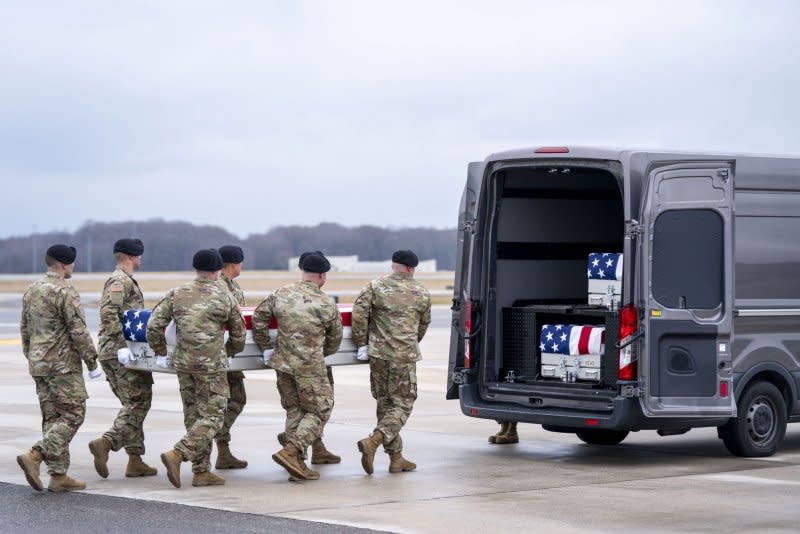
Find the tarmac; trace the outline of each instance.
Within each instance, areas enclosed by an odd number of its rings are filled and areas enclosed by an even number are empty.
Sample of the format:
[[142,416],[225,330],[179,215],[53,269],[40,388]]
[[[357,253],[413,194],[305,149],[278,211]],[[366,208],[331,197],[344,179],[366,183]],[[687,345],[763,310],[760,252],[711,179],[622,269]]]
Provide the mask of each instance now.
[[[275,436],[283,429],[284,415],[277,396],[274,371],[247,372],[248,404],[233,428],[232,451],[251,464],[244,470],[218,471],[227,481],[223,487],[192,488],[189,463],[183,464],[183,488],[175,489],[168,482],[158,454],[171,448],[184,432],[176,377],[156,373],[153,406],[145,424],[147,452],[144,459],[159,469],[157,477],[125,479],[125,453],[112,453],[108,480],[95,474],[87,444],[109,427],[120,405],[104,380],[86,381],[90,396],[86,421],[72,443],[70,474],[88,483],[81,497],[35,492],[28,487],[14,457],[28,449],[40,437],[40,416],[34,389],[11,319],[6,319],[0,334],[0,459],[0,482],[17,485],[0,487],[4,523],[0,521],[0,530],[14,531],[15,503],[47,503],[40,515],[61,531],[136,532],[136,525],[161,525],[163,531],[183,531],[248,532],[249,526],[237,528],[231,512],[244,521],[259,520],[266,531],[348,532],[353,527],[383,531],[436,533],[505,532],[585,533],[590,532],[797,532],[800,524],[800,427],[792,425],[777,455],[762,460],[731,457],[717,438],[715,429],[696,429],[685,435],[662,438],[651,432],[634,433],[618,447],[584,445],[574,435],[549,433],[534,425],[520,425],[519,445],[490,445],[486,437],[497,430],[496,422],[462,416],[458,402],[444,400],[449,331],[441,319],[421,343],[424,356],[418,367],[419,398],[404,433],[405,455],[420,466],[414,473],[389,474],[387,455],[378,453],[374,476],[364,474],[355,442],[371,433],[376,405],[370,395],[367,365],[338,367],[334,370],[336,404],[324,438],[329,449],[343,456],[342,464],[319,466],[320,481],[288,482],[286,472],[270,459],[279,448]],[[59,522],[59,513],[89,514],[94,523]],[[140,522],[128,524],[112,513],[118,505],[135,512]],[[169,505],[189,506],[185,515],[174,516]],[[89,498],[92,505],[69,506],[62,512],[64,503],[82,502]],[[269,523],[280,519],[311,523]]]

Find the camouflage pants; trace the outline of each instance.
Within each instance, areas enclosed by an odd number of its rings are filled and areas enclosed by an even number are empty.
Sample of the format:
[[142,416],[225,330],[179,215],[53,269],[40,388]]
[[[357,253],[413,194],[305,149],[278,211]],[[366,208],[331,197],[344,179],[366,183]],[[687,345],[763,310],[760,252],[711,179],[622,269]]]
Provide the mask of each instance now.
[[229,442],[231,438],[230,431],[233,424],[242,411],[246,403],[246,393],[244,383],[244,373],[240,371],[231,371],[227,373],[227,378],[229,386],[230,394],[228,401],[227,408],[222,429],[216,437],[216,441]]
[[34,377],[42,418],[43,439],[32,447],[40,451],[50,474],[66,474],[70,464],[69,444],[85,419],[87,394],[82,374],[78,373],[70,373],[59,375]]
[[183,405],[184,421],[187,432],[175,446],[193,465],[192,469],[194,473],[209,471],[211,448],[213,439],[219,432],[224,422],[225,415],[229,393],[228,381],[225,372],[220,372],[208,374],[193,374],[179,371],[177,372]]
[[317,377],[299,377],[283,372],[277,371],[277,386],[282,406],[285,410],[287,415],[285,427],[287,439],[302,451],[306,450],[322,433],[325,424],[329,419],[333,405],[333,398],[331,385],[327,376]]
[[375,428],[384,435],[384,448],[387,453],[398,453],[402,451],[403,447],[402,439],[399,434],[411,413],[417,394],[416,363],[397,363],[386,360],[370,357],[369,361],[370,371],[371,393],[378,403],[376,411],[378,422]]
[[122,406],[116,417],[111,428],[104,433],[103,437],[112,444],[112,450],[117,451],[124,447],[127,453],[141,455],[145,453],[143,426],[144,420],[151,406],[153,377],[151,373],[128,369],[115,359],[109,359],[100,361],[112,391],[121,402]]

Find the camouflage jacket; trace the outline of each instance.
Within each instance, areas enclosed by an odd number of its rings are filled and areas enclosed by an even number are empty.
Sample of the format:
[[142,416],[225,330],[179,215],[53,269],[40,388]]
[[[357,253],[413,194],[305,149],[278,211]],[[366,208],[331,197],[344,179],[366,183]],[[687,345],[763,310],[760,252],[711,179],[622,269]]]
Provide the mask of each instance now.
[[[164,330],[171,320],[175,321],[177,333],[177,345],[172,356],[173,365],[176,370],[198,374],[225,371],[228,367],[227,358],[243,350],[245,342],[246,330],[244,320],[237,304],[218,281],[201,279],[197,279],[169,291],[166,295],[156,306],[148,322],[147,333],[148,344],[157,355],[165,355],[167,351]],[[224,326],[228,325],[229,335],[228,342],[224,342]]]
[[324,357],[338,351],[342,338],[342,327],[341,318],[336,304],[316,284],[306,281],[301,281],[280,288],[261,302],[254,312],[252,319],[252,329],[253,339],[262,350],[273,348],[269,336],[269,324],[274,316],[277,320],[278,328],[275,352],[270,363],[273,368],[299,377],[327,376]]
[[45,277],[33,283],[26,291],[23,298],[20,328],[23,352],[29,363],[29,371],[32,376],[49,376],[70,373],[81,373],[81,359],[90,371],[97,367],[97,354],[94,343],[88,331],[77,291],[65,280],[52,273],[48,272]]
[[133,277],[118,267],[105,283],[100,302],[100,323],[98,344],[100,360],[116,359],[118,349],[127,347],[122,331],[121,317],[124,312],[130,309],[142,309],[144,305],[143,295],[137,283]]
[[219,279],[221,285],[233,296],[235,301],[241,306],[245,306],[245,299],[243,291],[239,285],[234,279],[230,279],[225,276],[224,273],[221,273]]
[[366,285],[354,302],[352,313],[352,338],[357,347],[369,344],[369,356],[401,363],[409,363],[422,359],[418,343],[425,335],[431,319],[431,304],[428,290],[408,274],[395,272],[372,281]]

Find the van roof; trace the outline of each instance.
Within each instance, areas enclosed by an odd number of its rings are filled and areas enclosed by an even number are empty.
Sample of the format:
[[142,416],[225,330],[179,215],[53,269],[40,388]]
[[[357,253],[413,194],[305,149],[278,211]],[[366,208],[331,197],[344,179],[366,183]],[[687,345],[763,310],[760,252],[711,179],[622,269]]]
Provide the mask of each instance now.
[[[568,149],[569,153],[555,153],[550,151],[542,153],[535,152],[542,147],[535,147],[521,148],[492,153],[484,159],[486,163],[520,159],[559,159],[563,158],[576,159],[593,159],[619,161],[627,159],[632,155],[637,153],[656,154],[662,154],[674,157],[679,156],[705,159],[710,157],[724,159],[736,159],[744,157],[761,157],[800,160],[800,156],[764,154],[752,154],[721,152],[686,151],[658,149],[637,149],[631,148],[625,149],[605,147],[575,146],[557,145]],[[553,144],[546,147],[552,148]]]

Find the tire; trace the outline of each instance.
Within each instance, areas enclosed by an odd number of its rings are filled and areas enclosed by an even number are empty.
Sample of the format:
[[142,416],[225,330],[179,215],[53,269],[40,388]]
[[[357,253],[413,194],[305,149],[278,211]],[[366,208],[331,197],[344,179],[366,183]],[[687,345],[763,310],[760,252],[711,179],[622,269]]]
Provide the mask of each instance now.
[[766,381],[757,381],[747,387],[737,403],[737,409],[738,417],[730,420],[724,425],[718,427],[718,433],[727,449],[734,455],[744,457],[766,457],[774,454],[785,435],[787,424],[787,409],[784,398],[776,386]]
[[620,443],[626,438],[630,431],[599,429],[587,429],[585,430],[576,431],[576,434],[579,439],[588,444],[595,445],[616,445]]

